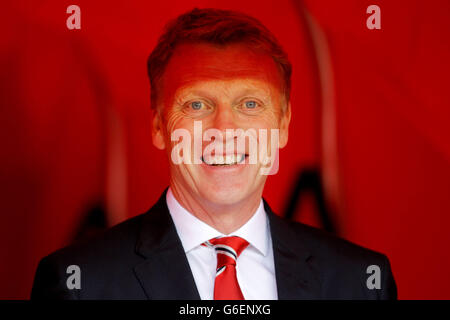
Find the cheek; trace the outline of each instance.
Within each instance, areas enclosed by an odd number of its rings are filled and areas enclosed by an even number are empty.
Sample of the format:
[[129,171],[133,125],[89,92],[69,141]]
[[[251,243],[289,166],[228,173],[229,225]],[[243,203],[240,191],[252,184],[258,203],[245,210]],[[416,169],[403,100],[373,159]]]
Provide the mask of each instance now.
[[[257,130],[258,134],[258,139],[259,149],[265,145],[267,149],[266,150],[270,153],[271,148],[279,145],[281,132],[280,127],[281,121],[280,116],[276,111],[271,110],[265,114],[256,121],[256,119],[250,126]],[[258,130],[263,128],[265,132],[263,133]],[[278,130],[278,134],[272,130],[274,130]],[[272,141],[273,138],[279,141]],[[262,133],[263,136],[259,135]],[[260,152],[260,149],[257,150]]]
[[253,118],[247,119],[246,124],[247,128],[262,129],[274,129],[279,128],[280,123],[278,114],[272,110],[267,110],[267,111]]
[[191,132],[192,132],[193,128],[193,121],[190,119],[186,119],[185,115],[180,111],[175,112],[171,111],[169,111],[164,114],[164,119],[163,121],[165,125],[167,138],[169,140],[172,133],[177,129],[185,129]]

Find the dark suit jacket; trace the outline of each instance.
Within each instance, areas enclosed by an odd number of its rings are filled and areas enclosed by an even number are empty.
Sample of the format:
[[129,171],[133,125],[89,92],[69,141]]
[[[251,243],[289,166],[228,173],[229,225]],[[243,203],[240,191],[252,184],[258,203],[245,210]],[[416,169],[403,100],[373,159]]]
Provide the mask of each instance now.
[[[167,207],[164,193],[158,202],[146,213],[128,220],[108,230],[100,236],[83,243],[76,244],[60,250],[42,259],[37,269],[31,295],[31,299],[200,299],[186,256]],[[273,213],[269,206],[265,202],[265,209],[268,215],[273,244],[275,273],[279,299],[396,299],[396,287],[387,257],[383,255],[335,237],[320,230],[295,222],[284,220]],[[368,289],[366,282],[369,276],[366,272],[368,265],[378,265],[381,270],[381,289]],[[81,272],[81,289],[68,289],[66,283],[69,276],[66,272],[69,265],[79,265]]]

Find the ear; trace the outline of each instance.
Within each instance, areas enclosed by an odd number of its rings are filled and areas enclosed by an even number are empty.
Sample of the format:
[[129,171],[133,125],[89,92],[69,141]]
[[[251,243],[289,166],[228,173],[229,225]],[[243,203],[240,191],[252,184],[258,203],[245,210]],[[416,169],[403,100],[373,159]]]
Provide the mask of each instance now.
[[289,126],[291,118],[291,103],[289,102],[286,109],[282,115],[281,117],[280,124],[279,147],[280,149],[285,147],[288,141],[288,134]]
[[162,124],[162,120],[159,112],[157,111],[153,111],[153,118],[152,137],[153,145],[157,148],[161,150],[165,149],[165,145],[164,134]]

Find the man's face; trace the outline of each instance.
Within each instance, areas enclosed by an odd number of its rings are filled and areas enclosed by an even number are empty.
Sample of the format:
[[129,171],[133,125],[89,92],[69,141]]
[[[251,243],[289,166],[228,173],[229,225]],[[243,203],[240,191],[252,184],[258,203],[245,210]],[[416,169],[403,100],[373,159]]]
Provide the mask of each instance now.
[[[202,134],[212,128],[220,130],[225,141],[227,129],[254,129],[258,133],[260,129],[266,129],[269,147],[263,146],[270,151],[271,138],[271,129],[279,129],[279,148],[284,147],[287,142],[290,108],[285,102],[280,74],[273,59],[268,55],[251,50],[243,45],[232,45],[221,47],[205,44],[184,44],[177,47],[167,66],[161,81],[158,104],[160,113],[155,112],[153,134],[153,142],[156,147],[167,150],[170,165],[171,185],[189,194],[193,199],[213,205],[232,205],[261,195],[267,175],[261,174],[262,165],[260,161],[253,164],[249,164],[249,139],[244,148],[234,147],[234,152],[230,153],[224,148],[216,154],[196,154],[200,159],[194,159],[194,121],[201,121]],[[186,129],[190,134],[192,150],[190,163],[174,164],[172,160],[172,150],[179,141],[171,141],[172,133],[178,129]],[[203,141],[200,151],[204,152],[211,141]],[[245,154],[244,164],[234,162],[241,160]],[[258,149],[261,140],[257,134]],[[222,161],[229,164],[216,165]]]

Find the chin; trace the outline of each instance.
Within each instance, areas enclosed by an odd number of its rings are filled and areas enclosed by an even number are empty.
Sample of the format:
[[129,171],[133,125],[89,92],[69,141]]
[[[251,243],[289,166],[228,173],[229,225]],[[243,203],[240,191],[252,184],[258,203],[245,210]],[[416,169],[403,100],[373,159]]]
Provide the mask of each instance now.
[[248,197],[251,193],[250,187],[247,185],[238,185],[240,184],[229,185],[219,184],[221,185],[213,184],[207,184],[202,190],[207,192],[202,192],[205,199],[212,203],[219,205],[232,205],[240,202]]

